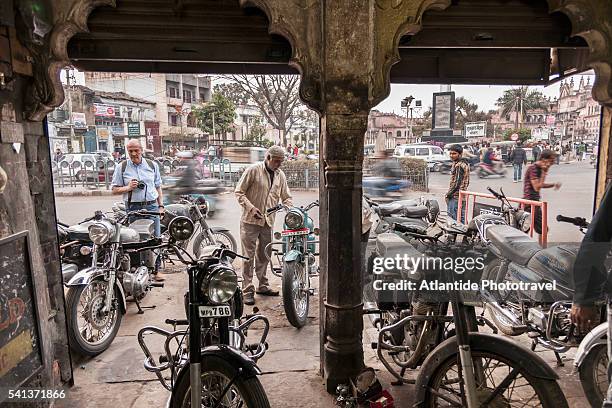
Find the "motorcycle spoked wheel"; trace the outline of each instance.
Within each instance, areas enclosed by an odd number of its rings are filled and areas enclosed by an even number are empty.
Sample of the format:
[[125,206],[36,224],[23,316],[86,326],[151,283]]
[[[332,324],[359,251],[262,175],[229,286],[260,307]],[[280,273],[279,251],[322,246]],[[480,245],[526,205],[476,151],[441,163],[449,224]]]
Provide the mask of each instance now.
[[237,244],[235,239],[229,231],[218,231],[213,233],[214,238],[216,242],[210,242],[207,236],[204,232],[200,233],[195,239],[193,245],[193,250],[195,258],[199,258],[202,250],[205,246],[217,244],[223,244],[231,250],[235,252],[237,251]]
[[308,293],[309,285],[309,277],[304,268],[304,264],[299,262],[284,262],[282,270],[282,289],[283,303],[286,316],[291,325],[297,328],[301,328],[306,324],[308,319],[309,301],[310,294]]
[[[269,408],[270,406],[266,393],[258,378],[254,376],[250,377],[238,374],[238,369],[225,360],[218,356],[206,356],[201,363],[202,393],[202,408],[212,408],[217,406],[221,408],[239,407],[250,408]],[[188,372],[180,378],[174,389],[171,408],[184,408],[191,407],[191,397],[190,376]],[[239,375],[221,400],[221,394],[226,387],[237,375]]]
[[[535,407],[552,408],[567,408],[568,404],[558,383],[554,380],[550,380],[534,377],[519,366],[515,365],[511,356],[504,356],[488,350],[486,346],[481,348],[472,348],[472,359],[475,369],[478,401],[481,406],[493,393],[497,386],[508,377],[513,370],[517,370],[518,374],[509,384],[503,392],[486,405],[489,408]],[[456,407],[467,406],[467,400],[464,400],[464,385],[461,373],[459,355],[458,350],[455,354],[440,364],[432,374],[427,385],[427,389],[424,406],[429,408],[438,407]]]
[[583,390],[591,406],[596,407],[601,407],[608,388],[607,370],[608,364],[607,348],[605,344],[599,344],[592,348],[588,354],[579,369],[579,374]]
[[121,324],[122,314],[118,299],[120,295],[116,287],[111,311],[107,314],[103,314],[101,310],[104,305],[106,291],[108,287],[108,282],[99,279],[91,282],[87,285],[69,288],[67,295],[68,318],[67,322],[69,339],[69,343],[72,349],[83,356],[94,356],[106,350],[114,340]]

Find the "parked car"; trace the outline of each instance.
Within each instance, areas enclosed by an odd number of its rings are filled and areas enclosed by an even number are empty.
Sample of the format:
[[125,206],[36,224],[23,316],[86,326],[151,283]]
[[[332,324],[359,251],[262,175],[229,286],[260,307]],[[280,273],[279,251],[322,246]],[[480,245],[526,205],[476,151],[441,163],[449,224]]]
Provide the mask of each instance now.
[[440,147],[427,144],[406,144],[404,145],[400,145],[396,147],[393,153],[393,157],[401,158],[406,157],[421,159],[426,161],[429,169],[433,171],[439,171],[437,164],[447,161],[450,161],[450,157],[444,153]]

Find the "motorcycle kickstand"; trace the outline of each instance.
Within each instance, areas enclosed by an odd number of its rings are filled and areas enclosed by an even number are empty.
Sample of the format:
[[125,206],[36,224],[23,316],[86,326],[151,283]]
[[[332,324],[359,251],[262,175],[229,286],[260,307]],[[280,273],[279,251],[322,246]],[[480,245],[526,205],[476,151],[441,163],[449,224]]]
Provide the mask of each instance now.
[[138,314],[144,314],[144,310],[142,309],[152,309],[156,308],[156,305],[148,306],[141,306],[139,301],[135,299],[134,298],[134,302],[135,302],[138,309],[137,315]]
[[562,360],[561,355],[556,351],[554,351],[555,356],[558,368],[559,367],[563,367],[565,365],[563,361]]
[[[404,382],[403,381],[398,379],[399,380],[392,381],[390,384],[393,386],[403,386],[404,384]],[[400,377],[402,377],[403,378],[407,369],[405,368],[407,367],[403,367],[400,372]]]

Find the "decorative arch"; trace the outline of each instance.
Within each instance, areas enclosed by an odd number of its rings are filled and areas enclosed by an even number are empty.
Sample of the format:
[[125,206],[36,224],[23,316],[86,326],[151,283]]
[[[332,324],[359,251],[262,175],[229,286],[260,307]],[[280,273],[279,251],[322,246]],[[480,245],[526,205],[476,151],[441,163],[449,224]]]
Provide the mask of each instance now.
[[29,38],[19,38],[31,54],[33,61],[34,77],[28,92],[25,111],[27,119],[33,121],[40,121],[56,107],[61,105],[64,100],[64,92],[60,77],[60,70],[70,64],[67,49],[68,42],[76,33],[88,32],[87,20],[92,10],[102,6],[116,6],[116,0],[54,0],[52,5],[53,13],[53,30],[47,35],[42,43],[37,43]]
[[612,25],[610,19],[612,15],[612,2],[605,0],[547,0],[549,7],[549,12],[561,12],[569,18],[572,25],[572,35],[582,37],[589,46],[589,54],[588,65],[594,69],[596,76],[592,91],[594,99],[605,105],[612,106]]

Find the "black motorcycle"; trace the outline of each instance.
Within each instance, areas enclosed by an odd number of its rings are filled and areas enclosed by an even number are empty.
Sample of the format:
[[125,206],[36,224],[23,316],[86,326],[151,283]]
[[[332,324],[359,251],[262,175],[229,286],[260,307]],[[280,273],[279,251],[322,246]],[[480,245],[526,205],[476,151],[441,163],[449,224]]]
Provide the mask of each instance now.
[[[269,329],[269,323],[266,317],[257,314],[242,317],[242,296],[232,262],[236,257],[245,258],[220,245],[207,247],[203,250],[200,258],[196,260],[175,243],[189,239],[194,231],[193,222],[186,217],[175,217],[168,226],[170,241],[159,246],[171,248],[180,260],[188,266],[189,289],[186,295],[186,319],[177,320],[169,319],[165,322],[173,326],[173,332],[150,326],[142,328],[138,334],[138,341],[146,357],[144,363],[145,369],[156,374],[161,384],[172,393],[168,406],[173,408],[186,407],[228,408],[233,407],[270,408],[266,394],[257,376],[262,374],[255,362],[265,354],[267,347],[266,340]],[[157,334],[165,337],[163,354],[157,364],[143,338],[148,334]],[[255,344],[246,344],[247,331],[256,321],[264,325],[261,339]],[[161,372],[170,369],[170,384],[166,380]],[[181,325],[188,328],[176,330]]]

